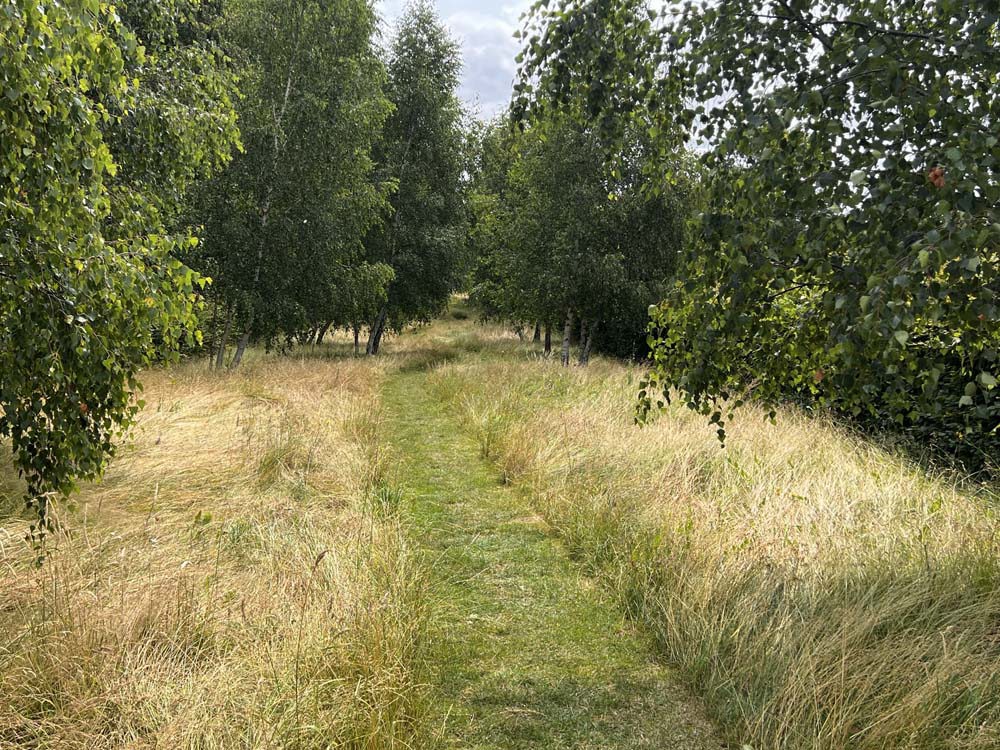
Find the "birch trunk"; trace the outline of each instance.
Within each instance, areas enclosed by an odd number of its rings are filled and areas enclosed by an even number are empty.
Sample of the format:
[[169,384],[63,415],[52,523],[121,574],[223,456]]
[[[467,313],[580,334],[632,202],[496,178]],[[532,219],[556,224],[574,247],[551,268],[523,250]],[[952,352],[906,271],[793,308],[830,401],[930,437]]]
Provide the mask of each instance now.
[[219,342],[215,364],[216,369],[221,369],[224,367],[225,355],[228,344],[228,339],[231,334],[233,318],[233,309],[231,305],[227,304],[227,315],[221,338]]
[[568,366],[570,359],[570,349],[573,324],[573,312],[571,308],[567,310],[564,327],[562,347],[561,358],[561,362],[563,366]]
[[599,321],[595,321],[590,327],[587,336],[586,341],[580,343],[582,344],[579,358],[579,364],[584,367],[588,365],[590,358],[594,336],[599,325]]
[[236,369],[241,363],[243,357],[248,345],[250,337],[250,332],[253,321],[253,316],[251,316],[246,328],[238,343],[236,352],[230,365],[230,369]]
[[366,355],[373,356],[378,354],[387,316],[387,308],[383,307],[377,316],[371,327],[368,343],[366,349]]

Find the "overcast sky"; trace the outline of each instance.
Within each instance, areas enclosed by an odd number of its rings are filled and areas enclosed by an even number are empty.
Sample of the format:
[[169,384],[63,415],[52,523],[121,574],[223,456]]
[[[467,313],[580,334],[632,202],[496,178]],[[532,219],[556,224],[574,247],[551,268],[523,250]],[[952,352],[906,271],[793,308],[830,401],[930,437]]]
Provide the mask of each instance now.
[[[530,0],[436,0],[438,12],[455,37],[461,42],[463,51],[463,80],[459,95],[465,102],[477,109],[484,118],[492,117],[509,102],[516,68],[514,58],[520,49],[512,35],[519,25],[519,17],[530,5]],[[391,33],[397,19],[406,4],[406,0],[380,0],[379,5],[387,24],[387,33]]]

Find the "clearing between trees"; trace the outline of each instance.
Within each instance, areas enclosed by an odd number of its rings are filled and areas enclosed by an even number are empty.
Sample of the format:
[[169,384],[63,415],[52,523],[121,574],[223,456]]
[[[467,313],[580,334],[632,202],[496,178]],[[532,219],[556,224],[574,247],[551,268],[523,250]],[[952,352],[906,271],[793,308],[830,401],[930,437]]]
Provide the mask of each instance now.
[[469,748],[631,748],[703,750],[723,747],[700,707],[678,685],[676,676],[656,660],[649,639],[624,620],[608,596],[583,575],[525,494],[502,484],[496,468],[480,456],[479,447],[429,383],[429,370],[408,368],[388,378],[384,391],[391,446],[401,460],[398,470],[405,504],[403,512],[431,576],[430,678],[440,694],[433,721],[444,727],[443,746]]
[[0,746],[42,748],[180,747],[395,748],[993,748],[1000,742],[999,536],[995,507],[980,488],[961,488],[826,422],[785,411],[774,425],[751,413],[735,424],[725,451],[699,417],[676,408],[642,429],[631,424],[641,369],[599,357],[587,368],[562,368],[506,330],[478,325],[456,309],[456,316],[390,339],[382,358],[356,359],[346,338],[279,359],[251,350],[239,372],[209,372],[202,362],[145,374],[146,404],[131,446],[116,460],[104,483],[85,487],[72,510],[62,509],[42,566],[24,540],[30,520],[13,466],[4,466],[0,552]]
[[[0,727],[0,750],[100,748],[732,748],[736,750],[995,750],[1000,744],[1000,212],[1000,8],[998,2],[557,0],[532,3],[517,23],[516,47],[478,41],[472,65],[462,64],[466,9],[358,0],[7,0],[0,16]],[[482,31],[503,36],[512,19],[509,4],[484,3]],[[510,82],[507,48],[517,69],[508,103],[470,81],[486,73]]]

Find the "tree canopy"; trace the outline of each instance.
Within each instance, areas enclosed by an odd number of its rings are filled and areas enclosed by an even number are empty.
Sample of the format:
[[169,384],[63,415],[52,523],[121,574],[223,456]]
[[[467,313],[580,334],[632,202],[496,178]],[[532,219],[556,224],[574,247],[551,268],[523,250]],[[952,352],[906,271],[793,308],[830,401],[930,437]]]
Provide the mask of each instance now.
[[[614,136],[636,115],[651,123],[648,133],[662,151],[686,141],[701,149],[709,178],[707,201],[671,292],[653,313],[654,367],[646,407],[676,389],[688,404],[720,423],[745,394],[772,405],[792,395],[844,412],[925,432],[978,453],[996,448],[1000,408],[996,387],[998,378],[1000,223],[1000,41],[997,4],[962,0],[928,3],[870,0],[862,2],[688,2],[660,16],[638,1],[565,0],[538,4],[527,27],[518,105],[524,113],[556,106]],[[649,171],[657,185],[669,184],[670,173]]]

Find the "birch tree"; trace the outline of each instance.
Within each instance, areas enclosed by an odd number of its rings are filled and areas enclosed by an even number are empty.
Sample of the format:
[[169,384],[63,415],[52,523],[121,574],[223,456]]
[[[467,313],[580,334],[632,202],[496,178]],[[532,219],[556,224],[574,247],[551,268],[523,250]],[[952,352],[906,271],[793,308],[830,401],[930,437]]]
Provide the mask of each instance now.
[[411,322],[428,320],[442,311],[459,282],[465,251],[465,204],[462,180],[465,155],[461,108],[456,95],[461,64],[458,45],[448,34],[430,4],[421,0],[409,6],[401,20],[390,52],[388,94],[394,106],[377,149],[380,181],[393,185],[391,217],[367,236],[366,244],[368,259],[389,265],[395,273],[386,301],[371,322],[367,353],[377,354],[386,328],[398,329]]
[[9,438],[17,468],[27,483],[27,498],[40,517],[33,530],[48,528],[50,501],[71,492],[77,481],[98,477],[139,407],[137,371],[154,360],[169,357],[180,342],[195,342],[195,295],[203,281],[179,260],[197,239],[178,228],[177,216],[191,186],[224,164],[237,140],[231,76],[211,38],[217,15],[196,0],[155,3],[127,0],[116,10],[95,0],[66,3],[10,0],[0,12],[0,144],[0,414],[0,437]]
[[790,0],[687,2],[661,17],[640,0],[562,0],[537,4],[526,26],[522,76],[518,84],[520,111],[568,111],[612,137],[637,113],[655,123],[650,135],[666,150],[691,137],[701,142],[711,182],[707,205],[680,267],[676,287],[653,313],[655,366],[642,406],[655,409],[676,387],[686,403],[707,416],[724,433],[723,423],[745,394],[772,406],[791,396],[883,427],[902,428],[982,465],[996,459],[1000,414],[1000,144],[1000,9],[995,2],[877,0],[805,2]]
[[330,323],[337,305],[336,296],[347,278],[342,270],[361,262],[362,238],[384,213],[385,193],[373,182],[371,150],[390,108],[382,92],[385,70],[375,51],[376,14],[367,0],[240,0],[234,3],[224,37],[240,69],[242,99],[239,113],[245,150],[211,186],[200,202],[193,218],[206,224],[206,244],[200,260],[206,273],[212,273],[223,308],[216,363],[222,363],[232,330],[239,333],[231,366],[238,367],[252,339],[272,342],[281,337],[295,338]]

